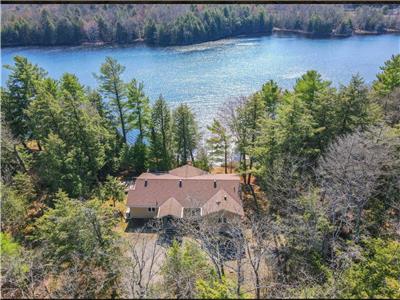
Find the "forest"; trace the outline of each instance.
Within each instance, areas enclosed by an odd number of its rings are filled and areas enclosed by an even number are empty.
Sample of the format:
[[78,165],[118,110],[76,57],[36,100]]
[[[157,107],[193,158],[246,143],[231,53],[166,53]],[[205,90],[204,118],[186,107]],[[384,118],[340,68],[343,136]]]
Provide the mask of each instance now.
[[355,34],[379,34],[389,32],[398,32],[400,28],[400,19],[399,6],[394,4],[386,5],[291,5],[276,4],[242,5],[155,5],[147,4],[109,5],[80,4],[56,5],[2,5],[2,20],[1,37],[2,47],[13,46],[54,46],[104,43],[113,44],[126,44],[142,41],[149,45],[158,46],[184,45],[216,40],[230,37],[248,35],[268,35],[274,31],[301,34],[311,38],[345,37]]
[[[120,79],[126,68],[109,56],[96,72],[97,89],[84,87],[75,75],[66,73],[58,80],[49,77],[45,70],[20,56],[16,56],[5,85],[1,90],[1,278],[2,296],[9,298],[245,298],[400,298],[400,100],[400,55],[395,55],[384,64],[370,86],[357,74],[347,84],[335,87],[313,69],[299,77],[291,90],[284,90],[274,81],[268,81],[254,94],[235,98],[224,104],[203,137],[200,133],[198,119],[184,102],[172,110],[162,95],[152,101],[144,94],[144,84],[136,79],[126,82]],[[234,171],[242,176],[243,200],[246,218],[229,223],[238,250],[228,258],[221,255],[220,238],[215,225],[203,221],[178,223],[177,227],[187,238],[173,243],[165,248],[146,239],[146,235],[134,235],[123,231],[124,179],[147,170],[162,171],[189,162],[207,171],[220,164],[226,172]],[[134,143],[127,143],[127,135],[133,130],[137,133]],[[152,226],[157,233],[163,231],[156,221]]]

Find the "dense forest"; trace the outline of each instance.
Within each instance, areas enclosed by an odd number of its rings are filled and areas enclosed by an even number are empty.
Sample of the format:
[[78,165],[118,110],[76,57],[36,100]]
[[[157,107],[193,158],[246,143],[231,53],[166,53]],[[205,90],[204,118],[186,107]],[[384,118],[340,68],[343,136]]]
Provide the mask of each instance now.
[[388,32],[398,32],[400,28],[400,11],[398,5],[263,5],[143,5],[139,4],[117,5],[72,4],[66,5],[2,5],[2,19],[1,38],[2,46],[28,46],[79,45],[87,43],[104,43],[125,44],[142,41],[150,45],[162,46],[191,44],[244,35],[269,35],[274,30],[278,32],[287,31],[313,37],[349,36],[355,33],[363,33],[378,34]]
[[[135,79],[125,83],[121,78],[125,68],[112,58],[107,58],[95,75],[98,82],[97,89],[86,88],[74,74],[64,74],[59,80],[51,79],[43,69],[18,55],[9,67],[10,75],[1,91],[1,268],[1,290],[4,298],[98,298],[102,297],[169,298],[330,298],[400,298],[400,189],[400,55],[395,55],[384,64],[370,87],[357,74],[345,85],[335,88],[316,71],[310,70],[299,78],[291,90],[282,90],[275,81],[268,81],[254,94],[226,102],[210,125],[206,137],[200,135],[196,118],[188,105],[182,104],[172,111],[161,95],[152,105],[143,91],[143,84]],[[219,226],[203,221],[178,223],[177,227],[188,239],[163,247],[146,239],[147,235],[124,234],[120,205],[125,198],[122,179],[149,169],[161,171],[189,162],[205,170],[220,163],[228,173],[230,166],[242,176],[243,198],[246,218],[229,223],[238,250],[228,258],[221,255]],[[127,143],[127,133],[133,130],[138,132],[134,144]],[[162,229],[155,223],[153,227],[161,233]]]

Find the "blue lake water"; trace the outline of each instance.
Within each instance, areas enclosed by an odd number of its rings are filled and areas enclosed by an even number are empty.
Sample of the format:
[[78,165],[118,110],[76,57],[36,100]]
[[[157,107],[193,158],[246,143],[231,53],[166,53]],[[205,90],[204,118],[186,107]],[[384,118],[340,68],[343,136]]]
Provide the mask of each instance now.
[[[83,84],[93,87],[98,86],[93,74],[98,71],[106,56],[111,56],[127,67],[123,78],[127,81],[134,78],[144,82],[146,93],[153,102],[161,93],[173,107],[179,103],[186,102],[192,107],[203,126],[211,120],[216,110],[227,100],[242,95],[247,95],[259,89],[264,82],[274,78],[283,88],[291,89],[296,79],[308,70],[314,69],[320,72],[323,78],[331,81],[336,86],[347,83],[352,75],[359,72],[367,83],[371,83],[379,71],[379,67],[394,54],[400,53],[400,35],[359,36],[343,39],[309,39],[293,36],[275,36],[231,39],[189,46],[161,48],[153,48],[142,45],[126,47],[107,46],[103,47],[33,48],[6,48],[1,51],[2,65],[11,63],[14,55],[22,55],[47,70],[52,77],[58,78],[65,72],[75,73]],[[9,72],[2,67],[2,83],[3,87]]]

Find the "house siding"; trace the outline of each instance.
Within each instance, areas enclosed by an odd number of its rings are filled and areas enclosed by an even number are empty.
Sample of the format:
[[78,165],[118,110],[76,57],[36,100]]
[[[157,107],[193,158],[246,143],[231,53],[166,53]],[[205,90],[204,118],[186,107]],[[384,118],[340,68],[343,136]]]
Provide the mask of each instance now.
[[148,207],[130,207],[130,217],[133,218],[156,218],[158,213],[158,208],[155,208],[155,211],[148,211]]

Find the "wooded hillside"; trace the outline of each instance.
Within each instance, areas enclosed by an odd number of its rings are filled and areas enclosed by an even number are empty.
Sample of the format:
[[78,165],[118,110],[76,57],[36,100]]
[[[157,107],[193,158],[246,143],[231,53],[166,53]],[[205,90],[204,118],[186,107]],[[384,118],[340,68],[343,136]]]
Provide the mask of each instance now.
[[[20,298],[113,297],[160,298],[280,298],[284,297],[305,298],[400,298],[400,253],[400,55],[395,55],[383,65],[371,87],[357,74],[345,85],[335,88],[315,70],[308,71],[299,78],[291,90],[283,90],[275,81],[268,81],[254,94],[234,99],[226,103],[209,128],[210,136],[201,138],[197,121],[189,106],[183,103],[172,112],[161,95],[152,106],[143,91],[143,84],[134,79],[125,83],[120,76],[126,69],[112,58],[107,58],[96,73],[98,89],[90,89],[82,85],[74,74],[65,74],[58,80],[50,78],[44,70],[23,57],[15,57],[6,85],[1,89],[1,191],[1,288],[3,297]],[[231,157],[240,157],[235,163],[236,172],[241,175],[246,219],[227,222],[230,235],[221,237],[218,224],[199,219],[194,222],[178,222],[177,228],[187,239],[183,243],[175,242],[166,249],[142,235],[122,232],[119,202],[125,199],[121,178],[125,175],[133,176],[147,169],[166,170],[192,161],[194,165],[206,170],[218,163],[229,166]],[[133,129],[139,132],[132,146],[126,142],[126,133]],[[221,241],[228,241],[234,251],[227,255]],[[153,224],[157,234],[163,233],[158,224]]]
[[400,30],[399,5],[260,5],[155,5],[145,4],[111,5],[77,4],[59,5],[18,5],[2,5],[2,21],[1,36],[2,46],[25,46],[80,45],[86,43],[106,43],[125,44],[143,40],[146,44],[162,46],[191,44],[242,35],[268,35],[275,28],[280,31],[287,31],[313,37],[349,36],[355,33],[368,33],[377,34]]

